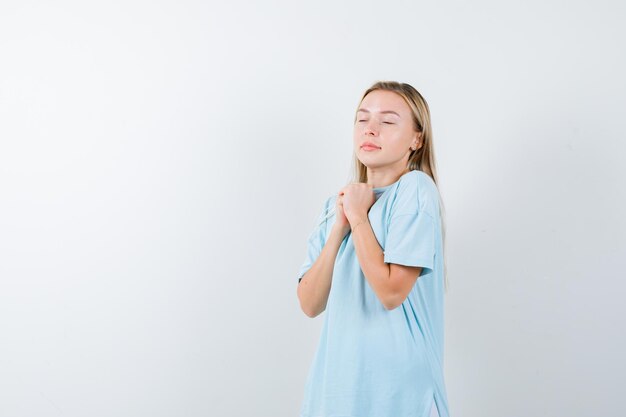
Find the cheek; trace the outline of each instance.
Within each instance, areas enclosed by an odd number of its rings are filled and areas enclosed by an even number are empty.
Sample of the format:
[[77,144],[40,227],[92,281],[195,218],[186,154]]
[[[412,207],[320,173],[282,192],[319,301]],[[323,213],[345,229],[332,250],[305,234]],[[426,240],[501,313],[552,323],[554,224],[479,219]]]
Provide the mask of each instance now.
[[406,138],[400,135],[396,137],[395,137],[387,142],[388,146],[388,150],[394,153],[401,154],[405,152],[405,151],[411,146],[407,143]]

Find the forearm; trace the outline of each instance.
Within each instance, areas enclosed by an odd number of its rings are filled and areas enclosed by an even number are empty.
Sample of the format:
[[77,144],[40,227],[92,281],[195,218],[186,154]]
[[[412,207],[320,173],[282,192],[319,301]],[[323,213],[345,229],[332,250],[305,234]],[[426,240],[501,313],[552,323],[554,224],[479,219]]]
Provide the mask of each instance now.
[[392,290],[390,282],[390,265],[384,262],[384,253],[376,238],[366,215],[363,217],[359,217],[351,223],[357,226],[352,229],[352,239],[358,260],[364,275],[376,295],[383,304],[387,306],[387,302],[392,296]]
[[342,241],[345,236],[345,232],[338,228],[333,227],[324,246],[316,260],[308,271],[304,275],[298,285],[297,292],[301,308],[306,315],[310,317],[315,317],[325,310],[331,286],[333,270],[337,254]]

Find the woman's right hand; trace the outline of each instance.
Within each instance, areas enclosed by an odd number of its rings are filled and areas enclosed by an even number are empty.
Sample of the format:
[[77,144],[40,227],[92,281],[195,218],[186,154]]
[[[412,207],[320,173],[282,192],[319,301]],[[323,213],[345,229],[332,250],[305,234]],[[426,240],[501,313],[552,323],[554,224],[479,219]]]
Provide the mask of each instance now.
[[341,231],[342,236],[345,236],[351,230],[351,226],[345,215],[343,208],[343,194],[339,194],[336,200],[335,209],[335,213],[336,219],[333,228],[336,228]]

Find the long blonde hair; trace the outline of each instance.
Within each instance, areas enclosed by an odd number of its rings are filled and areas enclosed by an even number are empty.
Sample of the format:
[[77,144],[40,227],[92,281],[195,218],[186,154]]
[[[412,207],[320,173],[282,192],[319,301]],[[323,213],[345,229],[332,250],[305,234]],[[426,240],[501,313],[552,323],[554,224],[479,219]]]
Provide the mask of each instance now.
[[[421,132],[422,146],[410,153],[407,165],[408,170],[421,170],[431,177],[439,189],[436,165],[434,156],[433,139],[429,107],[426,101],[418,91],[409,84],[392,81],[378,81],[366,90],[362,96],[357,106],[357,112],[365,96],[375,90],[382,90],[394,92],[402,97],[408,105],[412,113],[415,132]],[[444,261],[444,282],[446,293],[448,288],[446,254],[445,245],[446,239],[445,210],[440,191],[439,198],[440,215],[442,223],[442,238]],[[367,168],[353,152],[354,177],[352,182],[367,182]],[[356,123],[357,116],[355,111],[355,118],[353,124]]]

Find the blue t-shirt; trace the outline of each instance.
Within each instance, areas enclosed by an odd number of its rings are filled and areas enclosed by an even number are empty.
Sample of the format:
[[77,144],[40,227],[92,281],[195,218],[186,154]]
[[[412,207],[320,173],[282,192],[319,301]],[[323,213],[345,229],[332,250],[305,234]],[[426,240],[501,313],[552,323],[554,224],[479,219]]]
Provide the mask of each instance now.
[[[319,342],[306,382],[300,417],[428,417],[432,406],[436,405],[440,417],[449,417],[447,397],[443,372],[444,329],[443,252],[438,190],[432,178],[422,171],[414,170],[405,174],[393,184],[373,189],[376,200],[369,210],[368,216],[371,227],[384,253],[384,262],[422,267],[422,272],[404,302],[395,309],[387,310],[380,301],[362,272],[350,233],[342,241],[334,265],[332,281]],[[298,282],[317,259],[335,221],[333,216],[314,229],[307,241],[307,255],[298,275]],[[320,223],[328,211],[334,207],[337,196],[333,195],[327,199],[316,224]]]

